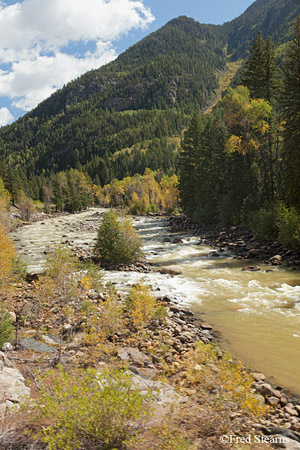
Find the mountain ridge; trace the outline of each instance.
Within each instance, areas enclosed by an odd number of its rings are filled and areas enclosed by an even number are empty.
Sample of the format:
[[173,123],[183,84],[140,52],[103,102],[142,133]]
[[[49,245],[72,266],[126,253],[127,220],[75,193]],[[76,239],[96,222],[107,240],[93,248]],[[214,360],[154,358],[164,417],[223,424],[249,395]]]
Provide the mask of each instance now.
[[[88,72],[56,92],[16,122],[0,130],[0,159],[28,177],[64,170],[74,167],[84,171],[94,179],[99,173],[100,183],[107,183],[114,177],[120,177],[143,171],[146,167],[168,169],[168,164],[174,168],[176,149],[171,141],[174,136],[180,136],[193,111],[205,108],[214,98],[219,81],[219,74],[224,70],[229,59],[236,60],[245,58],[250,45],[258,30],[262,29],[264,37],[270,32],[277,45],[286,42],[292,32],[294,19],[300,11],[300,7],[290,0],[256,0],[241,16],[223,25],[200,24],[193,19],[182,16],[174,19],[129,48],[116,59],[105,66]],[[120,156],[112,158],[118,151]]]

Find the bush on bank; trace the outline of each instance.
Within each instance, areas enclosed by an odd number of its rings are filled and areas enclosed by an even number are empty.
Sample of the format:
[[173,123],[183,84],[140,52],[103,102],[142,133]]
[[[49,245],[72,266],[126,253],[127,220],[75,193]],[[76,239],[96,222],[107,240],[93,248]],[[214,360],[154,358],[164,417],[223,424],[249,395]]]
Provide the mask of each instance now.
[[76,450],[85,449],[122,450],[128,442],[133,440],[133,422],[143,418],[147,415],[143,409],[144,397],[132,385],[131,376],[124,371],[112,370],[107,370],[100,373],[92,369],[84,370],[67,371],[60,367],[58,371],[50,371],[46,374],[40,396],[31,406],[27,406],[31,410],[30,419],[40,426],[40,430],[36,436],[48,445],[48,450]]
[[120,218],[112,210],[104,215],[103,219],[98,231],[97,241],[94,250],[94,256],[99,260],[107,264],[125,264],[137,262],[143,254],[141,249],[142,245],[141,241],[131,224],[130,219],[125,217]]
[[263,241],[264,240],[278,240],[279,244],[288,245],[299,251],[300,249],[300,214],[294,207],[288,208],[283,202],[275,204],[273,207],[263,208],[254,214],[250,220],[250,227],[256,239]]

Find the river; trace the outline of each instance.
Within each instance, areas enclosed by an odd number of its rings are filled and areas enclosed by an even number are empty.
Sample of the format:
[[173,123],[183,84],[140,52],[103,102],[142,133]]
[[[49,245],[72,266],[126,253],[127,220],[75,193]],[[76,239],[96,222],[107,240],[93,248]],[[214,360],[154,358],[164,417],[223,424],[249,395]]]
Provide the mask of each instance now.
[[[150,217],[136,217],[133,223],[142,238],[146,256],[149,261],[158,265],[171,265],[181,269],[183,275],[175,276],[165,275],[155,272],[147,274],[132,272],[105,272],[105,280],[113,282],[119,290],[127,290],[131,284],[142,281],[151,286],[157,296],[167,295],[199,314],[217,330],[221,333],[221,345],[254,370],[264,372],[271,384],[283,386],[300,395],[300,277],[298,272],[279,267],[271,268],[260,263],[261,272],[242,272],[243,267],[249,265],[249,260],[245,261],[237,260],[230,252],[223,252],[218,258],[212,248],[204,245],[199,245],[199,238],[187,233],[171,233],[165,227],[165,219]],[[30,272],[42,272],[49,249],[56,243],[67,241],[76,246],[89,247],[93,245],[99,220],[99,213],[104,211],[93,208],[80,214],[56,217],[24,226],[12,234],[18,251],[26,261]],[[181,238],[182,242],[172,243],[175,237]]]

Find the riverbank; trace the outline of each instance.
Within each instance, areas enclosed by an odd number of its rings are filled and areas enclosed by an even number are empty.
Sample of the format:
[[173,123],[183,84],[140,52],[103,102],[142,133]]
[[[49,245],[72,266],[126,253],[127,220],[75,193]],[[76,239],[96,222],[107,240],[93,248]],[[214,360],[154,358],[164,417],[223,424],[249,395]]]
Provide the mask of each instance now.
[[[191,364],[187,354],[195,349],[195,344],[197,340],[204,342],[208,349],[213,336],[212,327],[200,321],[190,312],[186,313],[180,303],[171,295],[161,297],[159,301],[165,303],[168,311],[167,324],[156,324],[154,329],[149,330],[150,335],[141,341],[137,342],[131,337],[128,342],[128,336],[116,336],[116,343],[120,351],[121,358],[118,354],[118,349],[114,354],[114,358],[122,359],[135,370],[141,372],[141,376],[150,378],[149,384],[162,378],[166,384],[176,389],[182,390],[183,397],[188,397],[192,403],[191,410],[200,399],[203,405],[203,398],[198,396],[198,391],[186,377],[191,375],[187,369]],[[49,246],[49,237],[55,231],[55,236],[66,234],[62,241],[69,241],[72,249],[78,246],[79,252],[87,250],[93,241],[101,215],[101,211],[92,211],[69,218],[72,223],[67,222],[65,218],[50,219],[52,229],[48,227],[47,222],[38,224],[39,236],[30,226],[22,228],[30,242],[36,243],[41,236]],[[265,432],[274,432],[275,427],[284,427],[298,433],[298,427],[297,399],[290,394],[281,389],[275,389],[267,384],[263,375],[259,374],[256,378],[257,388],[264,392],[265,398],[270,397],[275,406],[276,413],[270,414],[258,426],[266,428]],[[157,227],[163,225],[154,220],[149,222],[144,219],[138,219],[137,226],[146,240],[148,255],[158,253],[162,245],[171,250],[178,256],[181,247],[185,255],[191,244],[196,256],[201,248],[194,246],[194,238],[163,233]],[[111,278],[122,285],[139,283],[138,272],[128,272],[131,281],[123,281],[124,267]],[[171,286],[182,282],[180,275],[160,274],[158,280],[161,290],[164,284]],[[34,310],[34,299],[30,300],[32,293],[30,285],[28,285],[29,292],[22,292],[21,287],[16,299],[21,306],[22,299],[26,300],[29,310]],[[75,357],[86,351],[82,345],[77,343],[74,348],[67,348],[67,340],[64,352],[69,353],[70,362],[74,361]],[[99,307],[104,306],[102,297],[90,292],[91,298]],[[243,421],[245,416],[231,406],[228,408],[231,416],[237,413],[236,419]],[[163,295],[157,291],[153,282],[158,273],[152,270],[149,284],[153,284],[155,295]],[[193,362],[192,367],[198,366],[196,372],[192,371],[193,379],[201,373],[202,364]],[[149,239],[149,231],[152,227],[156,229],[158,240]],[[54,354],[49,356],[45,355],[43,359],[49,365],[54,358]],[[34,326],[28,327],[29,335],[35,339]],[[53,338],[53,325],[49,323],[50,327],[46,334]],[[214,370],[218,371],[218,362],[214,361],[212,365]],[[151,267],[157,270],[165,264],[156,264]],[[138,354],[142,358],[139,363],[133,363]],[[219,448],[219,444],[214,440],[213,450]],[[217,352],[222,361],[224,353],[219,350]],[[21,368],[25,368],[27,363],[23,364],[16,359]],[[38,242],[38,247],[41,252],[42,242]],[[248,429],[239,431],[243,434],[248,433]],[[211,260],[205,256],[206,265]],[[111,363],[104,358],[101,363]],[[30,350],[22,350],[24,356]],[[70,239],[69,232],[75,237]],[[204,249],[204,255],[210,251]],[[189,429],[187,423],[183,427]],[[257,428],[253,428],[252,432],[256,432]],[[178,308],[172,312],[171,308]],[[133,349],[137,349],[142,355]],[[30,355],[34,357],[35,352]],[[176,240],[177,244],[172,242]],[[178,421],[178,430],[180,426]]]
[[240,258],[260,261],[269,265],[290,267],[296,270],[300,270],[300,253],[288,247],[281,245],[277,242],[258,242],[249,230],[243,227],[237,227],[233,226],[228,229],[220,231],[213,227],[206,226],[202,226],[183,215],[181,216],[172,216],[168,221],[166,226],[169,227],[172,232],[189,231],[200,237],[199,244],[203,244],[212,246],[221,252],[228,250],[234,253]]
[[[139,389],[145,390],[145,386],[157,392],[157,399],[152,402],[153,416],[149,424],[143,429],[142,434],[148,436],[159,423],[172,417],[175,424],[193,444],[202,444],[201,449],[226,449],[231,447],[220,443],[222,427],[216,428],[213,438],[206,430],[199,430],[195,423],[190,430],[191,417],[187,414],[186,408],[194,413],[198,414],[197,423],[207,424],[217,417],[230,431],[238,436],[258,435],[263,432],[268,436],[281,436],[300,443],[300,406],[295,398],[281,388],[274,388],[267,383],[263,374],[253,374],[253,388],[257,394],[249,392],[244,394],[253,409],[267,405],[272,406],[264,417],[253,418],[249,410],[243,407],[243,401],[235,397],[243,385],[234,386],[234,379],[237,375],[241,383],[248,370],[227,360],[227,354],[211,344],[216,344],[216,336],[211,326],[195,316],[192,312],[175,303],[168,297],[158,297],[155,301],[166,309],[167,316],[150,323],[142,333],[130,330],[112,335],[107,343],[109,350],[97,355],[97,362],[92,363],[96,368],[113,367],[127,367]],[[70,338],[69,330],[76,330],[77,323],[68,320],[63,339],[60,343],[55,324],[60,324],[60,311],[53,311],[48,318],[41,334],[38,316],[27,319],[26,325],[19,325],[19,338],[18,349],[10,348],[5,354],[0,354],[3,375],[6,368],[14,368],[16,378],[6,378],[6,386],[4,391],[9,395],[3,398],[0,405],[3,421],[2,429],[5,434],[0,437],[0,450],[19,450],[28,448],[37,450],[46,448],[41,444],[36,443],[21,434],[25,428],[18,417],[14,423],[14,416],[6,416],[11,403],[18,404],[26,390],[26,380],[32,380],[30,396],[35,397],[39,394],[40,387],[37,381],[37,373],[43,374],[47,368],[53,367],[59,353],[59,361],[66,370],[83,361],[87,361],[91,350],[84,340],[83,329],[73,331]],[[25,307],[29,311],[36,307],[35,285],[32,281],[26,285],[18,285],[15,297],[10,299],[12,307],[11,315]],[[105,308],[106,296],[98,291],[88,290],[85,295],[85,299],[94,302],[98,308]],[[232,377],[232,386],[220,381],[219,370],[229,370],[227,376]],[[212,409],[207,405],[214,404],[215,395],[224,395],[221,406],[216,404]],[[133,448],[149,449],[160,448],[141,445]],[[121,295],[118,300],[124,306],[125,297]],[[205,399],[207,406],[199,408]],[[210,392],[208,386],[214,385],[214,390]],[[230,399],[225,393],[229,388]],[[280,448],[292,448],[287,445]],[[175,408],[176,414],[170,412]],[[189,425],[185,422],[189,418]]]

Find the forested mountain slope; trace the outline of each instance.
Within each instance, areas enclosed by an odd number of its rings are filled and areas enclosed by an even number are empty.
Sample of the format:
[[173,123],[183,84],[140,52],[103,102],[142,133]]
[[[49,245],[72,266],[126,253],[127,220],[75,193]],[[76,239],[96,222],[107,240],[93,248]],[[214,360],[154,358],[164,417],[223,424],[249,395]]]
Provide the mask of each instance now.
[[270,33],[277,44],[285,42],[290,35],[290,30],[300,6],[293,0],[257,0],[242,16],[223,26],[203,25],[186,17],[180,17],[171,21],[133,46],[108,65],[87,73],[58,91],[32,111],[12,125],[2,128],[0,132],[0,158],[5,164],[0,167],[0,175],[4,176],[8,166],[23,179],[42,174],[46,175],[73,167],[83,171],[91,176],[93,180],[102,184],[109,182],[111,178],[131,175],[136,172],[143,173],[146,167],[174,172],[176,164],[176,155],[182,130],[186,127],[194,110],[203,108],[213,97],[218,84],[218,77],[225,68],[229,53],[234,59],[244,57],[257,31],[261,28],[264,34]]
[[264,38],[271,36],[275,44],[278,45],[285,43],[291,39],[293,35],[293,25],[297,16],[300,12],[300,4],[298,0],[257,0],[240,16],[232,21],[224,24],[224,30],[228,37],[228,53],[232,54],[235,58],[244,57],[258,32],[261,31]]

